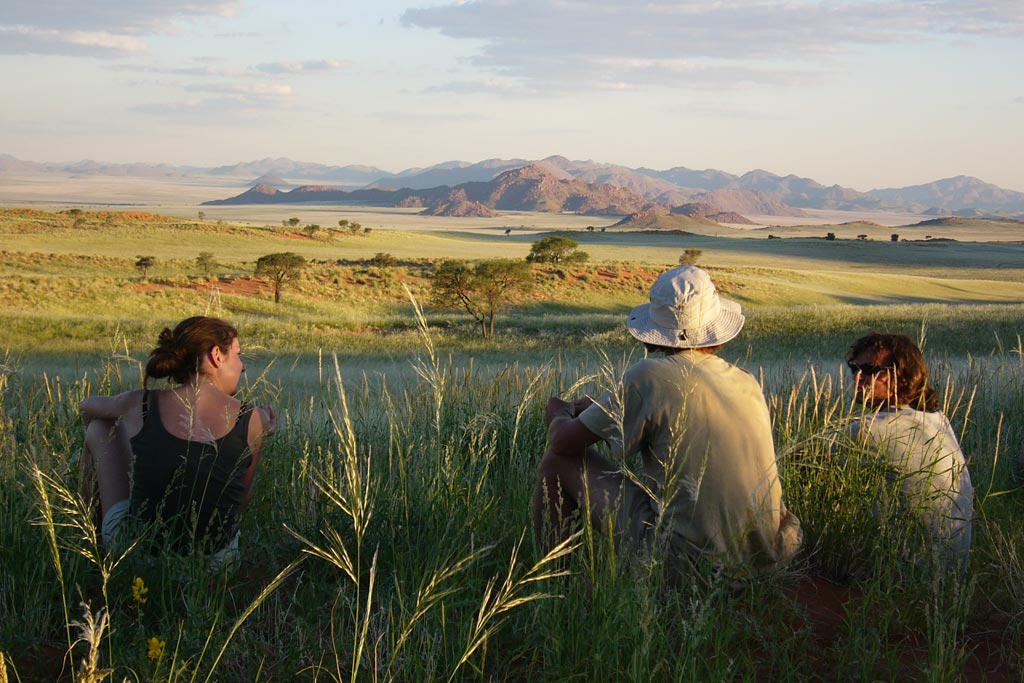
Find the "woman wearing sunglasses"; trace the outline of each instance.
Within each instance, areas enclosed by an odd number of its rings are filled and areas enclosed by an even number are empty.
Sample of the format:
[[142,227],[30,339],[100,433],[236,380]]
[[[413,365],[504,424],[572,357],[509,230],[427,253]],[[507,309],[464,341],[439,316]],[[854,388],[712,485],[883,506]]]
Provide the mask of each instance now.
[[941,411],[936,393],[930,385],[928,368],[919,348],[907,336],[873,333],[857,339],[847,355],[847,363],[854,376],[856,399],[869,410],[851,423],[850,434],[867,452],[880,454],[899,480],[904,505],[915,513],[930,534],[944,561],[961,567],[965,566],[971,542],[973,507],[973,485],[959,443],[947,418]]

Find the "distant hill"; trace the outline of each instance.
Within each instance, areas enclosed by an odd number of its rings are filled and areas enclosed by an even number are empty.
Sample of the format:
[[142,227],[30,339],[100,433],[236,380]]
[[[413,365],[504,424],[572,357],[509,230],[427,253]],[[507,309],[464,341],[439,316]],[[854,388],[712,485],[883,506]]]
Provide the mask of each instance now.
[[711,204],[704,202],[691,202],[670,209],[670,214],[676,214],[696,218],[705,218],[719,224],[726,223],[744,225],[756,225],[755,223],[738,213],[730,211],[722,211],[717,207]]
[[[465,190],[453,190],[446,201],[437,203],[425,209],[419,213],[423,215],[457,217],[491,217],[497,215],[494,211],[478,201],[468,201]],[[406,200],[408,206],[411,201],[418,199],[412,197]]]
[[[935,215],[997,215],[1024,217],[1024,193],[1000,188],[972,177],[960,176],[904,188],[890,188],[861,192],[837,185],[825,186],[812,179],[792,175],[781,176],[758,168],[739,176],[713,169],[695,170],[680,166],[664,170],[628,167],[592,161],[573,161],[558,155],[534,161],[523,159],[490,159],[476,163],[448,161],[427,167],[392,173],[371,166],[359,165],[336,166],[296,161],[286,158],[269,158],[213,168],[139,163],[119,164],[90,161],[67,163],[43,163],[20,160],[8,154],[0,154],[0,175],[57,174],[71,176],[94,175],[175,179],[211,176],[267,183],[266,174],[341,191],[372,190],[414,190],[432,196],[431,202],[440,202],[450,189],[466,183],[490,183],[502,173],[537,165],[559,180],[620,188],[653,203],[676,206],[691,202],[708,202],[724,210],[747,215],[799,215],[800,209],[823,209],[861,211],[887,210],[920,212],[926,210]],[[434,188],[444,188],[437,197]],[[354,196],[348,201],[362,201]]]
[[467,162],[451,161],[418,171],[392,175],[376,179],[369,183],[370,187],[394,189],[428,189],[441,186],[453,187],[468,182],[488,182],[503,172],[530,165],[532,162],[522,159],[503,160],[499,159],[491,159],[472,164]]
[[680,213],[671,213],[666,207],[656,206],[632,213],[610,227],[613,228],[655,230],[692,230],[696,228],[721,227],[717,222],[702,216],[691,216]]
[[253,177],[272,174],[306,180],[312,180],[355,187],[362,187],[376,179],[392,175],[375,167],[359,165],[337,166],[295,161],[285,158],[270,159],[266,158],[261,160],[241,163],[228,166],[221,166],[203,170],[204,173],[215,176],[242,177]]
[[275,173],[269,172],[262,175],[250,183],[251,187],[262,185],[270,186],[275,188],[284,187],[289,185],[285,180]]
[[700,193],[693,196],[690,201],[712,204],[722,210],[751,215],[764,215],[804,217],[808,215],[805,211],[789,206],[782,202],[759,191],[723,188]]
[[872,189],[871,194],[893,204],[914,205],[924,208],[929,207],[932,212],[944,211],[957,214],[968,209],[976,210],[983,215],[999,212],[1013,215],[1024,212],[1024,193],[1003,189],[973,177],[962,175],[925,184],[901,188]]
[[0,175],[31,174],[49,174],[56,173],[70,175],[98,175],[115,177],[176,178],[188,175],[188,170],[164,164],[129,163],[125,164],[98,162],[87,160],[65,163],[23,161],[7,154],[0,154]]
[[591,184],[577,179],[563,180],[539,164],[502,172],[491,181],[462,183],[453,188],[442,186],[421,190],[410,188],[391,190],[378,188],[348,191],[328,186],[302,186],[288,192],[281,192],[267,185],[259,185],[231,198],[209,201],[206,205],[284,203],[304,202],[345,203],[359,202],[389,206],[425,206],[430,211],[481,211],[476,207],[467,208],[459,202],[470,205],[479,204],[488,210],[570,212],[595,215],[624,215],[652,206],[651,202],[628,190],[608,185]]
[[639,173],[663,180],[683,189],[708,191],[730,187],[737,180],[737,176],[725,172],[712,169],[706,169],[702,171],[693,170],[680,166],[663,171],[659,171],[642,167],[635,170]]
[[956,227],[961,228],[975,226],[992,226],[1014,228],[1024,228],[1024,219],[1015,219],[987,217],[983,218],[950,216],[939,218],[931,219],[900,227]]
[[807,178],[802,178],[794,175],[780,176],[761,170],[755,170],[747,173],[737,179],[731,186],[736,188],[760,193],[766,197],[790,207],[841,210],[871,210],[894,209],[900,207],[887,205],[880,199],[871,195],[837,185],[827,187]]

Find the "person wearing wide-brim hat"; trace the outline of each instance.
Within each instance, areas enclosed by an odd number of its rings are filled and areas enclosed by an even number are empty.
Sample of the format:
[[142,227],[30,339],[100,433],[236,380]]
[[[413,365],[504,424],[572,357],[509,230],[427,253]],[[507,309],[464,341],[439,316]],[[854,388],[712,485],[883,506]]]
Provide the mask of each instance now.
[[[660,352],[664,357],[649,356],[627,369],[619,383],[595,400],[584,398],[571,402],[553,396],[547,404],[548,446],[540,464],[534,499],[534,521],[538,544],[547,549],[571,533],[571,518],[578,509],[596,528],[611,529],[620,548],[664,559],[669,577],[676,576],[694,561],[706,559],[714,565],[750,574],[781,567],[794,557],[803,539],[799,521],[784,505],[777,469],[769,414],[761,388],[751,374],[719,358],[715,352],[739,334],[745,319],[738,304],[720,297],[709,275],[698,267],[681,266],[660,275],[650,290],[650,303],[634,307],[627,321],[628,330],[651,352]],[[642,457],[643,471],[637,476],[627,474],[618,463],[636,454]],[[612,454],[610,460],[591,446],[603,440]]]

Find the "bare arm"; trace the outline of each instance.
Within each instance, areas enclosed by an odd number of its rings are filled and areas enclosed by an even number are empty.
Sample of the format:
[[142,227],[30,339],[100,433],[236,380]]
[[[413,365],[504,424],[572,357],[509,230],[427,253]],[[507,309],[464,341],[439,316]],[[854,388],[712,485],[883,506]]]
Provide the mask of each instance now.
[[548,425],[548,452],[553,455],[560,456],[580,455],[585,452],[586,448],[600,440],[599,436],[595,434],[578,419],[577,415],[593,402],[588,398],[581,399],[571,403],[562,400],[556,397],[550,397],[545,412],[545,418]]
[[127,419],[135,429],[129,429],[130,434],[136,433],[141,425],[141,402],[143,390],[139,389],[126,392],[113,396],[89,396],[79,404],[79,411],[84,422],[88,423],[96,419],[116,420]]
[[252,489],[256,471],[261,460],[263,446],[267,438],[276,431],[276,414],[271,406],[258,406],[253,412],[249,425],[248,441],[252,457],[251,462],[244,475],[243,482],[244,492],[241,507],[243,511],[247,508],[252,495]]

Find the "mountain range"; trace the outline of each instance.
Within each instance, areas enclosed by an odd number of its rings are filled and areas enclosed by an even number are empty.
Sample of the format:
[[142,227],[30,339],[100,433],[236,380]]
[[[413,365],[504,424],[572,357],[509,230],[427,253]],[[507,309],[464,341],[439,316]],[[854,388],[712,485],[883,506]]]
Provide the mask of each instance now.
[[490,180],[465,182],[452,187],[443,185],[422,189],[405,188],[397,189],[377,187],[348,191],[327,186],[307,185],[283,192],[262,182],[235,197],[205,202],[204,205],[285,203],[309,202],[326,203],[364,203],[417,208],[425,207],[423,213],[432,215],[467,216],[492,215],[494,210],[515,211],[567,212],[597,215],[618,215],[631,214],[653,207],[654,203],[631,190],[604,183],[590,183],[573,177],[561,178],[543,165],[532,164],[501,172]]
[[[572,161],[559,155],[537,160],[515,159],[490,159],[479,162],[448,161],[425,168],[413,168],[394,173],[363,165],[334,166],[294,161],[286,158],[267,159],[217,167],[180,166],[139,163],[116,164],[87,161],[61,163],[25,161],[0,153],[0,176],[23,174],[99,175],[174,179],[204,176],[239,179],[239,186],[250,186],[262,177],[262,186],[304,188],[309,195],[292,201],[329,201],[330,192],[359,192],[341,201],[371,201],[388,204],[396,195],[388,189],[413,196],[416,191],[430,190],[432,199],[425,205],[435,204],[455,188],[474,183],[489,183],[505,172],[530,166],[545,169],[556,181],[578,181],[595,187],[606,186],[626,191],[618,201],[634,204],[633,194],[651,203],[671,207],[692,203],[707,203],[722,211],[768,215],[800,215],[801,209],[832,209],[858,211],[882,210],[964,216],[981,215],[1024,216],[1024,193],[1005,189],[966,175],[903,188],[882,188],[863,192],[837,185],[825,186],[809,178],[794,175],[780,176],[758,168],[739,176],[713,169],[695,170],[680,166],[664,170],[637,168],[591,161]],[[477,196],[479,188],[466,187],[467,201],[488,204]],[[614,190],[600,190],[610,202]],[[271,196],[262,191],[265,202]]]

